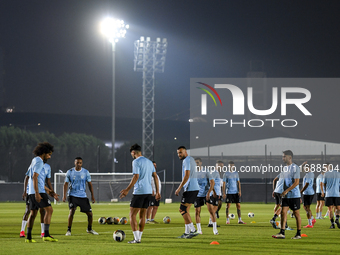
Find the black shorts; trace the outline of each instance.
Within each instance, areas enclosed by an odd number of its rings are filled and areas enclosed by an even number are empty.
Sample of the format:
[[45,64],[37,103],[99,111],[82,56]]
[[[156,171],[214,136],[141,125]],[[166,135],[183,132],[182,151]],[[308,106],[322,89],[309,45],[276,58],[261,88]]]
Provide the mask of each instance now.
[[327,207],[330,206],[339,206],[340,204],[340,197],[326,197],[325,200],[325,204]]
[[281,199],[282,201],[281,193],[278,193],[274,192],[274,196],[276,203],[276,205],[281,205]]
[[157,201],[155,197],[156,196],[151,196],[149,203],[149,206],[159,206],[159,200]]
[[234,194],[227,194],[226,201],[224,202],[229,203],[240,203],[241,201],[240,197],[239,197],[238,193]]
[[317,201],[325,201],[325,197],[322,197],[321,194],[323,193],[316,193],[317,197]]
[[26,198],[26,206],[29,206],[30,202],[29,204],[29,195],[27,193]]
[[204,206],[204,205],[206,202],[206,197],[196,197],[194,204],[195,209],[196,208]]
[[149,201],[151,200],[152,195],[150,194],[144,194],[142,195],[133,195],[133,196],[130,203],[130,207],[137,208],[142,208],[147,209],[149,205]]
[[303,202],[304,206],[311,205],[314,197],[314,195],[303,195]]
[[92,211],[90,203],[88,198],[83,198],[71,196],[69,196],[68,199],[69,205],[69,209],[75,208],[73,209],[76,209],[79,205],[80,209],[80,212],[87,213],[85,212],[90,212]]
[[46,193],[39,193],[41,197],[42,198],[40,202],[38,203],[35,198],[35,194],[33,194],[29,195],[29,198],[30,210],[38,210],[39,208],[43,208],[51,206],[51,202]]
[[282,207],[288,207],[293,211],[299,210],[300,208],[300,198],[282,198],[281,208]]
[[182,204],[186,204],[186,203],[190,204],[194,204],[195,201],[197,197],[198,191],[198,190],[196,191],[185,191],[182,196],[181,201]]
[[210,196],[210,199],[206,202],[214,206],[218,206],[219,200],[220,200],[220,196],[218,196],[215,198],[212,196]]

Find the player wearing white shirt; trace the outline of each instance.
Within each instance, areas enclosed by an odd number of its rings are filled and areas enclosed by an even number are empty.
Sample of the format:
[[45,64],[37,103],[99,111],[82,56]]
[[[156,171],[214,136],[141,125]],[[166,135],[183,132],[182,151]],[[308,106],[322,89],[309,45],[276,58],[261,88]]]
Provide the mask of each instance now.
[[92,229],[93,217],[92,209],[88,198],[86,194],[86,184],[87,182],[91,195],[92,204],[96,202],[95,201],[91,179],[91,176],[88,170],[82,167],[83,163],[83,159],[80,157],[76,157],[74,163],[75,167],[67,171],[65,180],[63,188],[63,202],[67,201],[66,200],[66,196],[68,196],[69,209],[68,224],[68,229],[65,235],[67,236],[71,236],[71,229],[75,212],[78,206],[80,207],[80,212],[87,214],[88,226],[86,232],[94,235],[98,235],[98,233]]

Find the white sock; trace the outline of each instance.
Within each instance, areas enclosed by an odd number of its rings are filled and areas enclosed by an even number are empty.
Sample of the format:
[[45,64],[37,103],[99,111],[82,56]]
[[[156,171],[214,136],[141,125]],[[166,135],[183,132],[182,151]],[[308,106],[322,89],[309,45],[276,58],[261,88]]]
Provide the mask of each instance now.
[[196,230],[192,222],[190,224],[189,223],[190,231],[195,232]]
[[141,240],[143,232],[139,231],[139,240]]
[[241,217],[240,218],[239,216],[238,221],[241,221]]
[[209,220],[209,224],[212,224],[212,221],[210,217]]
[[134,239],[134,240],[138,240],[139,238],[139,230],[135,231],[133,231]]
[[150,219],[146,219],[146,223],[148,221],[150,221]]
[[315,217],[311,216],[311,220],[315,219],[313,218]]
[[44,223],[41,223],[41,233],[44,233],[45,229],[44,231]]
[[328,209],[325,216],[326,216],[330,215],[328,213]]
[[213,233],[216,233],[217,231],[217,222],[212,222],[213,226]]
[[190,232],[190,228],[189,224],[185,224],[185,234],[189,234]]
[[197,230],[198,232],[202,232],[201,227],[201,223],[196,223]]
[[26,228],[27,221],[23,220],[22,221],[21,231],[25,231],[25,226]]
[[312,223],[312,219],[308,219],[308,225],[310,225],[311,227]]
[[322,212],[319,212],[319,217],[322,217]]

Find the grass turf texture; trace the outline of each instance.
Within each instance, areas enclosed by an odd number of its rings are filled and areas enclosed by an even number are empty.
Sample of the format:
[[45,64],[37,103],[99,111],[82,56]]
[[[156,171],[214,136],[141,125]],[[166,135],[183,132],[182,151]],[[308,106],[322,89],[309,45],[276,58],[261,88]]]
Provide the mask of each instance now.
[[[302,233],[309,235],[299,240],[290,240],[296,233],[295,219],[288,217],[288,223],[295,231],[286,231],[286,239],[282,240],[275,239],[270,236],[279,232],[271,227],[269,221],[273,215],[273,204],[259,204],[241,203],[243,218],[247,225],[237,225],[237,219],[231,221],[230,225],[225,225],[225,205],[224,203],[217,223],[222,226],[218,230],[220,235],[214,236],[211,228],[207,228],[208,218],[208,212],[206,206],[202,207],[201,217],[203,234],[191,239],[177,239],[184,231],[184,222],[178,211],[179,204],[161,204],[156,215],[156,220],[161,224],[146,224],[140,244],[127,244],[133,237],[130,225],[100,225],[97,221],[99,217],[129,217],[129,203],[101,203],[92,205],[94,216],[93,229],[98,232],[99,236],[92,235],[86,233],[87,223],[87,217],[77,209],[72,228],[72,236],[65,236],[67,229],[68,207],[66,203],[52,206],[54,210],[49,233],[60,241],[53,243],[44,243],[40,237],[40,218],[38,213],[33,230],[33,237],[38,243],[24,243],[24,238],[19,238],[22,217],[25,207],[25,203],[0,203],[0,232],[1,254],[114,254],[200,254],[212,252],[216,254],[223,254],[233,252],[237,254],[278,254],[283,249],[290,254],[296,253],[303,254],[326,254],[336,252],[340,234],[340,229],[329,229],[330,223],[328,219],[317,221],[313,229],[302,229]],[[115,242],[112,237],[113,232],[118,229],[123,230],[126,234],[126,239],[122,242]],[[302,217],[302,226],[307,225],[306,215],[303,210],[300,210]],[[171,216],[171,224],[164,224],[162,220],[164,216]],[[247,215],[250,211],[255,213],[255,217],[249,219]],[[236,214],[236,206],[232,204],[230,212]],[[221,245],[209,245],[213,241],[218,241]],[[194,210],[193,205],[190,212],[194,220]]]

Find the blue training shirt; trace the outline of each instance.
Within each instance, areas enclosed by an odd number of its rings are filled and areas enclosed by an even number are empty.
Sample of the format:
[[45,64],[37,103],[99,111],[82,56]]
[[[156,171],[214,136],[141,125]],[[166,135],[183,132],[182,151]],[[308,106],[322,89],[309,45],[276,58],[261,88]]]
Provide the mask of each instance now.
[[327,171],[324,175],[324,182],[326,186],[326,192],[325,197],[340,197],[339,191],[340,175],[337,171],[329,170],[331,171]]
[[197,172],[197,179],[199,187],[199,191],[197,197],[206,197],[206,195],[209,189],[209,179],[208,172],[202,170]]
[[66,174],[65,182],[69,183],[68,196],[72,196],[81,198],[85,198],[87,197],[86,192],[86,182],[91,182],[91,176],[88,170],[82,167],[79,171],[74,168],[73,168],[69,170],[68,170]]
[[47,163],[46,169],[45,171],[43,160],[38,156],[34,158],[33,158],[28,170],[29,181],[28,184],[29,188],[28,191],[28,195],[35,194],[35,192],[33,184],[33,177],[34,173],[38,173],[38,192],[41,193],[46,193],[45,190],[45,179],[47,178],[51,178],[51,174],[50,167]]
[[283,174],[281,173],[275,178],[278,178],[278,182],[277,180],[276,185],[274,192],[280,194],[284,191],[283,188],[284,181]]
[[236,194],[239,192],[238,187],[238,181],[240,181],[239,177],[238,172],[234,171],[232,172],[226,172],[223,177],[223,182],[227,183],[226,184],[226,194]]
[[188,181],[184,184],[183,189],[184,187],[184,192],[187,191],[198,191],[199,189],[198,181],[197,180],[196,163],[193,157],[189,156],[187,156],[184,160],[183,158],[182,167],[182,179],[183,179],[185,175],[185,171],[190,171],[190,175]]
[[[283,171],[284,183],[284,190],[285,190],[291,186],[292,186],[295,180],[296,179],[300,179],[300,167],[298,166],[294,163],[290,164],[292,165],[286,166],[285,166]],[[289,192],[287,193],[286,198],[300,198],[301,196],[299,185],[296,186],[296,187]]]
[[139,174],[139,177],[137,181],[134,186],[134,189],[133,194],[135,195],[152,194],[152,190],[151,181],[154,181],[152,175],[153,172],[155,172],[155,168],[152,162],[148,159],[143,156],[141,156],[132,161],[133,174]]
[[324,182],[324,175],[322,172],[321,175],[320,173],[316,179],[316,193],[321,193],[321,189],[320,186],[321,182]]
[[[214,188],[215,192],[217,196],[221,196],[221,181],[219,172],[216,171],[212,171],[210,174],[209,179],[209,183],[211,179],[213,179],[215,183]],[[213,192],[211,192],[210,195],[211,197],[213,194]]]
[[314,195],[314,191],[313,187],[314,181],[314,173],[312,172],[307,172],[304,177],[303,180],[303,186],[301,187],[304,187],[306,183],[310,183],[309,184],[306,190],[303,191],[303,195]]

